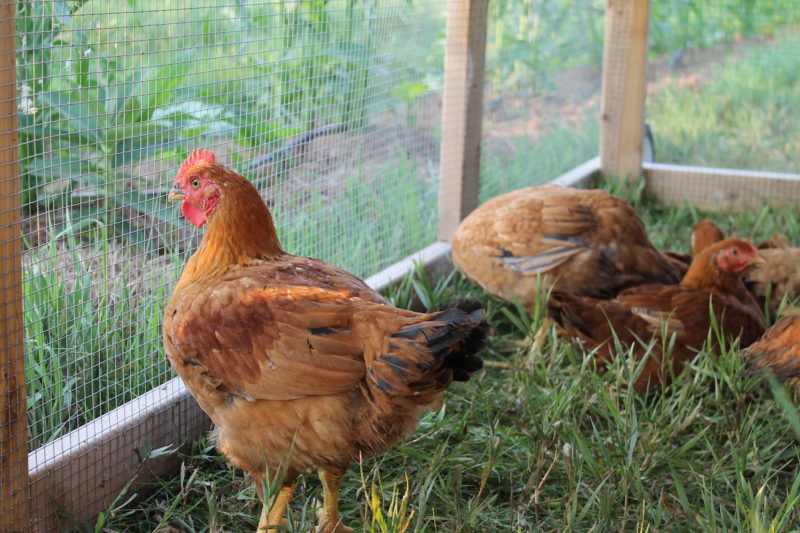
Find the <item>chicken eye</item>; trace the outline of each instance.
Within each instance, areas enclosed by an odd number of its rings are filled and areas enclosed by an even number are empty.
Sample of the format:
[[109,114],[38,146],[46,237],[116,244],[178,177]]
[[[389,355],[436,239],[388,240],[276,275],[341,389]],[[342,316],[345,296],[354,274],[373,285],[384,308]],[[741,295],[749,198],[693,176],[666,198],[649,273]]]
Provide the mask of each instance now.
[[193,178],[195,179],[192,179],[190,184],[193,189],[198,189],[200,186],[200,180],[197,178]]
[[738,249],[733,249],[731,252],[731,254],[735,256],[740,254]]

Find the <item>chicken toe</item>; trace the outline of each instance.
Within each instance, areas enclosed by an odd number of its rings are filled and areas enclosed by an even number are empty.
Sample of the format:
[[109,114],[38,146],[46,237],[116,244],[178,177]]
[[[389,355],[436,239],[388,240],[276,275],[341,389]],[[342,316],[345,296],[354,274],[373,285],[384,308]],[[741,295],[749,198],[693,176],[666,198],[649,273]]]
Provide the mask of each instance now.
[[288,505],[294,495],[296,484],[286,485],[282,487],[271,507],[268,504],[264,499],[263,490],[261,483],[264,477],[255,475],[253,477],[257,493],[263,504],[260,519],[257,528],[256,533],[278,533],[278,527],[286,524],[285,516]]
[[323,486],[324,498],[323,507],[317,512],[319,525],[316,533],[352,533],[353,529],[343,525],[339,514],[338,503],[339,492],[346,469],[337,467],[319,468],[319,476]]

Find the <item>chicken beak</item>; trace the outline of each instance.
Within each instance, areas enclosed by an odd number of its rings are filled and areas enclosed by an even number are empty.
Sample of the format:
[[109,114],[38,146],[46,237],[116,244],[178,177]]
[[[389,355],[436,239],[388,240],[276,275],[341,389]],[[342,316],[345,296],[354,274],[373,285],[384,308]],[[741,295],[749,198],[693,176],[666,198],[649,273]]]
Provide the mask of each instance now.
[[184,198],[184,194],[181,190],[177,188],[173,188],[168,192],[167,197],[169,200],[174,201],[182,201]]
[[752,266],[764,264],[766,260],[762,255],[758,254],[757,254],[748,260],[747,264],[748,266]]

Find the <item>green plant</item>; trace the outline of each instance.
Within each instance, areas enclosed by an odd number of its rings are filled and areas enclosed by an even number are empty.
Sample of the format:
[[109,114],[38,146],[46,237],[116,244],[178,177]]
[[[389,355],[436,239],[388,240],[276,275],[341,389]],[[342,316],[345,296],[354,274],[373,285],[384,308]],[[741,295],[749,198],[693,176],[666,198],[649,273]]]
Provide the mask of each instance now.
[[30,430],[29,445],[33,449],[148,391],[172,377],[165,358],[157,356],[161,348],[160,316],[167,293],[167,287],[182,259],[177,254],[153,258],[132,255],[111,248],[103,225],[82,235],[100,243],[86,246],[77,236],[68,220],[62,236],[27,254],[23,278],[27,397]]

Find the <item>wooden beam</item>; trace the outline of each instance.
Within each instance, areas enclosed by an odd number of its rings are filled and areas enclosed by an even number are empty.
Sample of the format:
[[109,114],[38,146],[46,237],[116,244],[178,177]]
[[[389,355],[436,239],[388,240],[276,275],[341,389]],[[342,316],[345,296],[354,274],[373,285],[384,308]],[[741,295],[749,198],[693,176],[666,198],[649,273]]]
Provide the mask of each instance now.
[[156,475],[170,476],[179,470],[180,458],[176,455],[167,455],[141,462],[147,450],[168,446],[175,448],[195,440],[211,427],[211,422],[184,386],[180,378],[175,378],[162,385],[30,453],[29,457],[31,502],[35,511],[34,530],[43,533],[61,530],[72,521],[80,523],[93,520],[111,504],[126,484],[138,473],[137,483],[132,490],[141,490],[143,484],[154,481]]
[[443,241],[449,241],[462,219],[478,205],[481,131],[482,121],[484,73],[488,0],[447,0],[446,42],[440,157],[439,220],[438,238]]
[[766,172],[647,163],[643,168],[648,187],[657,202],[667,206],[677,206],[691,205],[701,210],[733,212],[762,209],[766,204],[778,208],[796,208],[800,203],[800,175]]
[[597,157],[591,159],[551,181],[551,183],[569,187],[584,188],[591,186],[593,181],[600,175],[600,159],[598,155]]
[[649,18],[649,0],[607,0],[605,30],[601,117],[600,152],[603,174],[622,179],[639,176],[641,172],[644,129],[644,112],[646,81],[647,42]]
[[22,296],[22,265],[20,223],[18,147],[16,96],[15,55],[15,2],[0,3],[0,288],[2,295],[0,302],[0,398],[0,531],[7,532],[30,531],[28,483],[26,390],[24,351],[24,330]]
[[381,290],[392,286],[402,281],[408,273],[413,271],[417,264],[421,264],[428,272],[439,271],[449,271],[451,267],[448,260],[450,245],[444,242],[438,241],[392,265],[365,280],[368,285],[376,290]]

